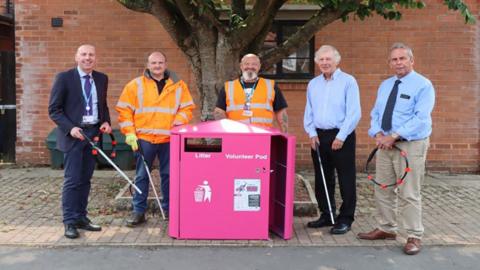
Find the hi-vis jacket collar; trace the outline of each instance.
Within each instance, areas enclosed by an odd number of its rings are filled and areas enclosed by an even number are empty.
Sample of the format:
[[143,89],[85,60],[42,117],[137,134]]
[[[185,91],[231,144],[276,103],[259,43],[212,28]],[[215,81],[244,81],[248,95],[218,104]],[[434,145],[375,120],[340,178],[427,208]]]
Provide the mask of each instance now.
[[[180,80],[175,72],[171,71],[167,69],[164,74],[164,78],[168,79],[170,78],[173,82],[174,83],[178,83],[176,82],[180,81]],[[154,80],[154,79],[151,75],[150,71],[147,69],[145,69],[144,72],[144,76],[148,78],[149,79]]]

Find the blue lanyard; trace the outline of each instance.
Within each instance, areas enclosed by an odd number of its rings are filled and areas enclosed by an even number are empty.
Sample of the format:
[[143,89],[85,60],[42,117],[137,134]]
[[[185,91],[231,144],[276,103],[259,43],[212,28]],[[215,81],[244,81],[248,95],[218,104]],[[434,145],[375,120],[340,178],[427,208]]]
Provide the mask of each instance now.
[[[86,106],[89,107],[89,102],[92,97],[93,90],[93,86],[91,82],[90,81],[91,76],[87,79],[86,78],[84,84],[82,88],[82,92],[84,99],[86,103]],[[91,86],[90,92],[88,98],[85,91],[87,80],[89,81]]]
[[252,88],[252,89],[251,93],[247,94],[245,91],[245,86],[244,82],[240,79],[240,82],[245,94],[246,98],[246,103],[249,103],[251,100],[253,96],[255,90],[259,80],[258,78],[257,80],[254,84]]

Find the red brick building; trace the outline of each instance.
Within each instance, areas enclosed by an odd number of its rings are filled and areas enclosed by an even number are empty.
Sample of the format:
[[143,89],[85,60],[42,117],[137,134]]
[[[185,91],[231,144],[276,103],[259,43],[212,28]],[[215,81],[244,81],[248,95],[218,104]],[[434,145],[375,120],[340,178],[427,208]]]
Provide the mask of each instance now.
[[[387,21],[377,16],[364,20],[351,20],[346,23],[339,21],[328,26],[315,36],[315,49],[324,44],[331,44],[338,48],[342,56],[341,69],[356,76],[360,86],[362,110],[362,119],[357,129],[358,165],[364,164],[366,156],[373,146],[373,141],[367,135],[371,110],[379,83],[391,74],[387,64],[388,48],[393,42],[401,41],[413,46],[416,70],[431,79],[436,89],[437,100],[433,115],[433,131],[427,166],[434,171],[480,172],[480,22],[474,25],[465,25],[459,13],[448,11],[442,0],[426,0],[427,6],[424,10],[405,10],[402,21]],[[133,12],[112,0],[91,1],[53,0],[15,0],[15,9],[17,122],[16,163],[49,164],[49,153],[45,145],[45,138],[54,125],[48,117],[47,108],[52,80],[57,72],[73,67],[75,50],[82,43],[96,44],[98,61],[97,69],[108,74],[110,78],[108,103],[113,108],[125,83],[141,73],[147,54],[159,48],[168,55],[169,68],[176,71],[191,87],[195,93],[194,80],[190,67],[184,55],[168,36],[158,21],[151,15]],[[297,136],[297,165],[310,165],[308,138],[303,131],[303,114],[305,103],[305,90],[308,80],[282,80],[280,85],[289,103],[290,131]],[[476,0],[466,0],[473,14],[479,17],[480,3]],[[63,18],[63,27],[52,27],[52,18]],[[112,108],[113,126],[117,128],[116,113]]]
[[14,41],[13,12],[13,1],[5,0],[0,1],[0,51],[14,51],[14,44],[13,39]]

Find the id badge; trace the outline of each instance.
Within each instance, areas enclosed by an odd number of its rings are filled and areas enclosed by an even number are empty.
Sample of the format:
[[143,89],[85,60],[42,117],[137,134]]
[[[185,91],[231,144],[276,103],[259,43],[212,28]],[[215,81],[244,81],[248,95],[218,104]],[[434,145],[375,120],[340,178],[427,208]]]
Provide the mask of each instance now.
[[94,121],[95,120],[93,115],[84,115],[82,119],[82,123],[93,123]]
[[244,110],[242,115],[248,117],[252,117],[253,115],[253,111],[249,110]]

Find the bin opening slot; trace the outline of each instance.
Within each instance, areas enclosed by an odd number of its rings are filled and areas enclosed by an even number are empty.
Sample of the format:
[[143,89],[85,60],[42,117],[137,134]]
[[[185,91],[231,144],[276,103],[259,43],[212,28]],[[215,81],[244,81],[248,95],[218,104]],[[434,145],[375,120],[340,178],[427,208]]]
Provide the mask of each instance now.
[[222,152],[222,138],[216,138],[204,137],[200,138],[196,137],[197,138],[185,138],[185,152]]

